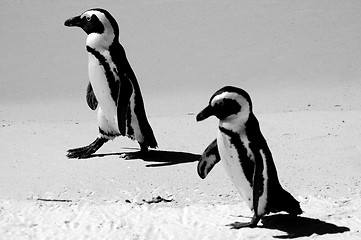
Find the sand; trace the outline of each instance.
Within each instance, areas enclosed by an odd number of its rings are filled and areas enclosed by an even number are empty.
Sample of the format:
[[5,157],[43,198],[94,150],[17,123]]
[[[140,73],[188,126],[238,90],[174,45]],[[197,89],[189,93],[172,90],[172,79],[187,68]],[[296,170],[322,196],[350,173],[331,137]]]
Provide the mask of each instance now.
[[[153,151],[144,159],[127,160],[120,158],[121,153],[137,150],[138,144],[126,138],[119,138],[103,146],[92,158],[81,160],[66,159],[66,149],[89,144],[97,136],[96,115],[85,104],[85,91],[87,83],[86,54],[84,49],[85,35],[81,30],[64,28],[64,20],[92,7],[99,7],[96,1],[79,1],[72,3],[34,1],[30,2],[5,0],[0,3],[0,19],[2,23],[0,70],[0,239],[258,239],[311,237],[317,239],[361,239],[360,147],[361,135],[361,103],[358,96],[361,91],[361,18],[359,1],[304,1],[300,2],[266,1],[161,1],[109,1],[101,7],[108,9],[118,21],[121,30],[120,39],[126,49],[141,86],[149,119],[159,143],[159,149]],[[253,100],[254,110],[273,155],[282,186],[299,200],[304,213],[299,217],[291,217],[283,213],[266,216],[256,229],[232,229],[233,223],[251,220],[252,214],[228,179],[221,164],[217,165],[204,181],[198,177],[196,169],[200,154],[216,136],[217,119],[196,123],[195,116],[207,103],[213,92],[225,85],[235,85],[248,91]]]

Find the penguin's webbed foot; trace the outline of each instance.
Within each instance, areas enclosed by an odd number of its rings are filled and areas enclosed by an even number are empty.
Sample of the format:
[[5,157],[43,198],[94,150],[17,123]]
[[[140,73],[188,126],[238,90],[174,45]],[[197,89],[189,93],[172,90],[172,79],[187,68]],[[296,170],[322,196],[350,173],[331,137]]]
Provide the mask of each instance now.
[[69,158],[76,158],[81,159],[88,158],[100,148],[104,143],[108,141],[108,139],[102,138],[96,138],[94,142],[87,146],[78,148],[70,149],[66,152],[68,152],[66,156]]
[[135,152],[123,153],[120,156],[120,158],[122,158],[126,160],[137,159],[142,159],[146,157],[149,151],[148,150],[148,146],[144,143],[139,143],[140,147],[140,151]]
[[258,216],[255,215],[253,216],[251,221],[246,223],[236,222],[228,225],[226,226],[231,226],[231,229],[237,229],[250,227],[248,228],[254,228],[256,227],[258,223],[261,218],[262,217]]
[[138,151],[136,152],[122,153],[120,156],[120,158],[122,158],[126,160],[139,159],[143,159],[146,155],[147,154],[140,151]]

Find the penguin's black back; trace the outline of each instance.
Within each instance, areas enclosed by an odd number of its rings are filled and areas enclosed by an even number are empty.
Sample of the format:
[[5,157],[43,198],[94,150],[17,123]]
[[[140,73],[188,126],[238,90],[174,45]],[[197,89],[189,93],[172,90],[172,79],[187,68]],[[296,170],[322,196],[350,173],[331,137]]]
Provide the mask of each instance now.
[[[119,78],[120,76],[120,81],[123,81],[122,78],[129,78],[124,81],[126,81],[129,79],[132,84],[134,93],[135,101],[134,113],[135,113],[138,119],[139,127],[141,132],[144,137],[145,141],[149,147],[153,148],[157,148],[157,142],[151,127],[147,119],[143,100],[138,82],[136,77],[127,59],[125,51],[123,47],[115,37],[114,42],[110,45],[109,50],[112,59],[114,63],[117,67]],[[133,131],[134,130],[128,127],[128,131]],[[132,135],[135,133],[128,132],[128,135]],[[129,119],[130,113],[129,111],[127,120]]]
[[266,141],[261,132],[259,124],[257,119],[251,111],[248,121],[246,123],[246,133],[248,138],[250,142],[250,147],[253,153],[258,153],[261,148],[267,158],[268,182],[268,193],[266,212],[276,212],[285,211],[291,214],[298,215],[302,213],[299,203],[290,193],[283,189],[279,182],[276,167],[273,160],[272,154],[268,146]]

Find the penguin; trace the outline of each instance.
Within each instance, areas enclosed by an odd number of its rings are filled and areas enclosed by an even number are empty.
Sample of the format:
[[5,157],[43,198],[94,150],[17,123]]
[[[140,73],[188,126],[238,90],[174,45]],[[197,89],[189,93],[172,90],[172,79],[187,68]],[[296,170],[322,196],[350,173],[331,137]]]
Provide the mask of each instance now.
[[89,145],[84,147],[69,149],[67,153],[67,158],[88,158],[100,148],[106,142],[113,139],[118,136],[126,136],[138,142],[140,146],[140,151],[136,153],[125,155],[126,158],[133,158],[140,157],[148,152],[148,148],[157,148],[158,145],[152,129],[147,119],[143,100],[138,82],[136,76],[128,62],[124,48],[119,42],[119,28],[117,22],[107,10],[95,8],[86,11],[79,15],[65,21],[64,25],[70,27],[79,27],[83,29],[87,35],[86,48],[88,55],[88,71],[90,81],[87,88],[86,99],[87,104],[93,110],[97,110],[97,117],[99,134],[95,140]]
[[199,160],[197,168],[198,174],[203,180],[214,166],[221,160],[228,176],[233,184],[248,206],[254,214],[250,222],[244,223],[237,222],[232,226],[235,228],[252,227],[256,227],[260,219],[266,214],[284,211],[293,215],[298,215],[302,213],[299,202],[288,192],[283,189],[279,181],[276,169],[271,152],[264,137],[261,132],[259,123],[252,111],[252,102],[248,93],[242,89],[231,86],[226,86],[215,92],[210,99],[208,106],[203,109],[196,117],[196,121],[202,121],[211,116],[215,116],[219,119],[219,123],[217,137],[206,149]]

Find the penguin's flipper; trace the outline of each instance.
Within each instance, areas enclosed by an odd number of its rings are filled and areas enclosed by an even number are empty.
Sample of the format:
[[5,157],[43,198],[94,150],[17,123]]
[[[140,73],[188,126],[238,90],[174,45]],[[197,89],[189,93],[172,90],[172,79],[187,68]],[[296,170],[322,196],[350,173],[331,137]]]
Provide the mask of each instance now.
[[124,76],[119,85],[119,90],[118,94],[117,107],[118,127],[121,135],[125,136],[126,134],[126,126],[127,114],[130,103],[130,98],[133,92],[133,88],[132,84],[127,76]]
[[206,148],[201,157],[199,160],[197,168],[198,175],[203,179],[205,178],[212,169],[216,163],[217,164],[220,160],[220,156],[218,150],[217,143],[217,139],[213,140],[210,145]]
[[89,107],[93,110],[96,110],[97,106],[98,106],[98,102],[94,93],[91,83],[89,82],[87,89],[86,98],[87,103]]

